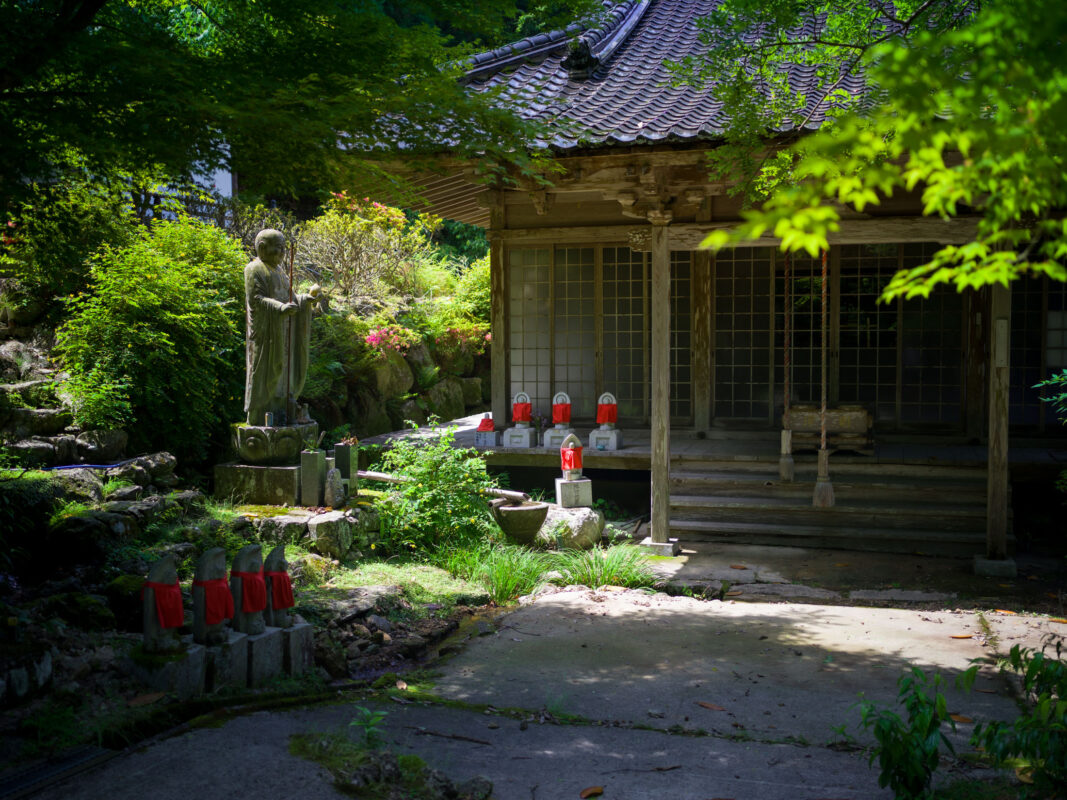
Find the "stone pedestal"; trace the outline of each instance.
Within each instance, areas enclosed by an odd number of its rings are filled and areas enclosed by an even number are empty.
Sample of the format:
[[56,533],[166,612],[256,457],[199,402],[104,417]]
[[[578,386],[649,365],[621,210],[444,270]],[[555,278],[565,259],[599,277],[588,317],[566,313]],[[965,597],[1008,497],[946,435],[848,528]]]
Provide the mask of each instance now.
[[325,451],[319,450],[305,451],[300,452],[300,505],[317,507],[323,505],[323,495],[326,472],[326,460]]
[[610,429],[599,428],[592,431],[589,438],[589,449],[601,451],[613,451],[622,449],[623,445],[623,440],[622,431],[614,428]]
[[536,429],[529,427],[526,428],[516,427],[506,429],[503,433],[503,446],[510,448],[532,448],[538,445]]
[[565,427],[561,427],[555,426],[546,430],[544,434],[543,447],[551,449],[559,449],[565,439],[570,435],[574,434],[573,428]]
[[230,631],[226,643],[206,648],[207,652],[205,691],[213,692],[226,687],[245,688],[248,683],[248,638],[246,634]]
[[309,420],[305,422],[297,422],[291,425],[266,426],[239,424],[232,425],[232,441],[234,449],[242,463],[257,465],[281,465],[294,464],[305,442],[314,441],[318,435],[318,424]]
[[501,443],[501,433],[497,431],[475,431],[475,446],[481,448],[490,448],[499,447]]
[[555,478],[556,504],[564,508],[591,507],[593,503],[591,480],[586,478],[575,480],[566,480],[562,478]]
[[677,539],[669,539],[665,542],[654,542],[651,537],[647,537],[640,542],[641,548],[651,555],[673,557],[679,554],[681,550],[680,544]]
[[300,675],[310,671],[314,665],[314,654],[313,627],[307,623],[297,623],[288,628],[281,629],[283,646],[283,668],[286,675],[293,676]]
[[207,658],[206,647],[191,643],[191,637],[187,637],[188,641],[185,650],[172,654],[145,653],[142,648],[135,649],[127,663],[130,674],[145,685],[156,690],[174,694],[180,699],[187,699],[200,695],[204,691]]
[[282,673],[283,665],[283,651],[284,639],[280,628],[267,627],[262,634],[251,635],[247,637],[247,685],[252,689],[263,685]]
[[300,466],[258,466],[230,463],[215,466],[215,497],[222,499],[232,498],[237,501],[257,505],[297,505],[300,498]]

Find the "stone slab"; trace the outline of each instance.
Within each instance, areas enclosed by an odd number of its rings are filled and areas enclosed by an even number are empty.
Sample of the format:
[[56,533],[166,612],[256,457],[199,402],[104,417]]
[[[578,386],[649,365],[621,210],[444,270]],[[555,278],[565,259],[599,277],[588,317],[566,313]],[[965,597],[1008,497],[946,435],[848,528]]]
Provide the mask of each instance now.
[[567,480],[560,478],[555,478],[556,504],[564,508],[590,507],[593,505],[592,484],[591,479]]
[[323,502],[323,495],[326,473],[326,464],[325,451],[303,451],[300,455],[301,468],[300,483],[300,503],[305,506],[321,506]]
[[[131,659],[126,663],[130,674],[145,685],[156,690],[174,694],[180,699],[188,699],[202,694],[204,690],[207,658],[206,647],[191,643],[191,637],[187,637],[186,649],[183,653],[169,657],[154,655],[148,655],[144,661]],[[155,662],[150,665],[148,661]]]
[[236,500],[255,505],[295,505],[299,503],[300,487],[300,466],[257,466],[232,463],[216,465],[214,472],[215,482],[215,497],[222,499],[232,498]]
[[227,642],[220,645],[208,647],[205,682],[205,691],[212,692],[227,687],[243,688],[247,686],[248,664],[248,634],[230,631]]
[[300,675],[310,671],[314,665],[314,656],[313,627],[307,623],[297,623],[289,628],[281,629],[283,644],[283,669],[286,674],[292,676]]
[[561,428],[553,427],[546,429],[544,436],[543,447],[550,449],[559,449],[562,445],[563,441],[569,436],[574,434],[573,428]]
[[522,428],[514,427],[506,429],[503,433],[503,446],[509,448],[532,448],[538,446],[537,433],[534,428]]
[[595,429],[590,433],[589,440],[589,445],[590,449],[600,451],[615,451],[623,448],[623,438],[622,431],[618,429]]
[[475,447],[486,448],[490,448],[499,447],[501,443],[501,433],[497,431],[476,431],[474,435],[475,443]]
[[263,634],[247,636],[247,687],[258,688],[281,674],[283,669],[283,643],[282,628],[267,627]]
[[974,556],[974,575],[989,577],[1012,578],[1017,577],[1017,569],[1016,562],[1012,559],[990,559],[979,556]]

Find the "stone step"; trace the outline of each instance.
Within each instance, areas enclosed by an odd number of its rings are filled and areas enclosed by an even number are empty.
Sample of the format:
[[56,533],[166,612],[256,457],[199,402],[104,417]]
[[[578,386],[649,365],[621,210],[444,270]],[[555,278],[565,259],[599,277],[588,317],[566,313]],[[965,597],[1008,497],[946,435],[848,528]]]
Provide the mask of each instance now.
[[[966,557],[985,552],[985,532],[950,531],[935,529],[895,529],[852,527],[826,527],[818,525],[782,525],[750,522],[693,520],[681,520],[671,519],[670,535],[679,537],[683,543],[712,542],[725,542],[755,545],[768,545]],[[1014,551],[1014,536],[1008,535],[1009,553]]]
[[821,527],[863,527],[893,529],[930,528],[937,530],[985,532],[985,507],[977,504],[913,503],[905,506],[898,503],[843,498],[830,508],[812,507],[810,498],[770,497],[763,498],[710,496],[671,496],[671,518],[682,520],[704,520],[748,522],[785,526],[814,525]]

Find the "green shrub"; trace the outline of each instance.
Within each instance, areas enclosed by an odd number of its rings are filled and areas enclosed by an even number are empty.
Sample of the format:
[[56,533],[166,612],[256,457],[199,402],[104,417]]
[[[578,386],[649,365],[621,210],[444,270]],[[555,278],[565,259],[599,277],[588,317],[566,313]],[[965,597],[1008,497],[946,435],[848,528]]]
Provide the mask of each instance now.
[[[453,447],[455,426],[438,433],[432,432],[399,440],[383,456],[380,470],[408,477],[410,482],[394,486],[378,505],[383,521],[383,530],[379,546],[390,552],[408,552],[420,555],[431,555],[442,549],[473,544],[498,530],[490,516],[484,492],[496,484],[487,473],[484,461],[476,450]],[[437,424],[432,418],[429,425]]]
[[1038,796],[1047,797],[1057,788],[1067,786],[1067,664],[1062,660],[1063,641],[1055,640],[1054,655],[1044,650],[1040,652],[1015,645],[1000,666],[1021,674],[1025,696],[1024,712],[1012,723],[994,721],[985,726],[977,724],[972,738],[972,744],[981,746],[996,764],[1013,766],[1031,772]]
[[45,300],[82,291],[89,281],[91,256],[103,246],[121,247],[133,238],[136,223],[128,204],[125,185],[113,186],[78,178],[34,186],[27,200],[6,219],[0,218],[4,230],[0,255],[0,277],[14,278],[19,288],[10,293],[16,301]]
[[[881,709],[864,700],[860,704],[863,729],[872,729],[878,744],[871,750],[870,763],[877,758],[881,769],[878,781],[880,787],[888,786],[899,800],[910,800],[929,797],[931,778],[939,763],[941,744],[954,753],[951,743],[941,731],[942,724],[947,722],[955,731],[955,724],[949,714],[944,694],[939,690],[942,680],[940,675],[934,675],[932,681],[917,667],[899,678],[899,702],[905,706],[907,721],[889,710]],[[972,681],[974,672],[967,673]]]
[[655,579],[647,558],[638,547],[628,544],[620,544],[606,548],[595,548],[583,551],[571,550],[559,552],[556,556],[556,568],[563,576],[560,582],[566,584],[579,584],[593,588],[608,585],[636,588],[652,587]]
[[69,300],[70,319],[58,330],[56,352],[71,377],[70,385],[76,420],[121,424],[131,417],[130,448],[134,451],[168,449],[182,461],[198,462],[208,455],[211,438],[224,442],[227,422],[240,417],[244,384],[243,273],[245,258],[238,245],[219,229],[185,218],[141,231],[131,244],[120,248],[106,247],[93,262],[91,292]]
[[481,584],[487,591],[492,601],[501,605],[511,602],[521,596],[532,593],[543,581],[542,576],[551,567],[549,558],[546,554],[515,545],[484,543],[479,546],[454,549],[442,555],[441,564],[451,573],[466,580]]
[[435,218],[417,214],[410,222],[401,210],[365,199],[361,201],[341,193],[333,196],[326,204],[324,213],[304,225],[300,246],[300,260],[314,265],[314,277],[329,286],[334,286],[346,297],[385,298],[393,294],[419,295],[419,269],[422,262],[432,258],[430,238],[439,221]]
[[491,321],[491,293],[490,262],[487,256],[472,263],[459,277],[456,294],[463,309],[473,318],[487,323]]

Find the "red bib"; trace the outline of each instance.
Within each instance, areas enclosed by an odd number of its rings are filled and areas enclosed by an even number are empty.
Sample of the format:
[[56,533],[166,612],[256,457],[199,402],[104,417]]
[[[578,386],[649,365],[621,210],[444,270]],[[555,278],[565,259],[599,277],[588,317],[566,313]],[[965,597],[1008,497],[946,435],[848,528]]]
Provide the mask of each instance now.
[[271,577],[271,592],[272,608],[276,610],[281,610],[291,608],[295,605],[295,602],[290,575],[286,572],[276,571],[265,572],[265,575]]
[[262,570],[258,572],[231,572],[231,577],[239,577],[242,581],[242,603],[241,612],[246,613],[256,613],[264,610],[266,606],[266,590],[264,576]]
[[184,616],[180,586],[178,582],[167,584],[145,581],[144,587],[153,589],[156,612],[160,627],[165,629],[182,627],[184,621]]
[[532,415],[532,403],[513,403],[513,422],[530,422]]
[[490,418],[482,418],[479,423],[476,431],[483,432],[492,432],[495,430],[493,420]]
[[567,403],[568,404],[554,404],[552,407],[552,421],[554,424],[569,423],[571,419],[571,404]]
[[618,412],[618,408],[617,404],[598,404],[597,408],[596,421],[597,424],[604,424],[609,423],[613,424],[617,423]]
[[582,469],[582,450],[578,448],[563,448],[561,451],[561,464],[563,470],[578,470]]
[[225,578],[203,581],[194,581],[192,586],[204,588],[205,602],[205,622],[209,625],[216,625],[227,619],[232,619],[234,615],[234,601],[228,583]]

